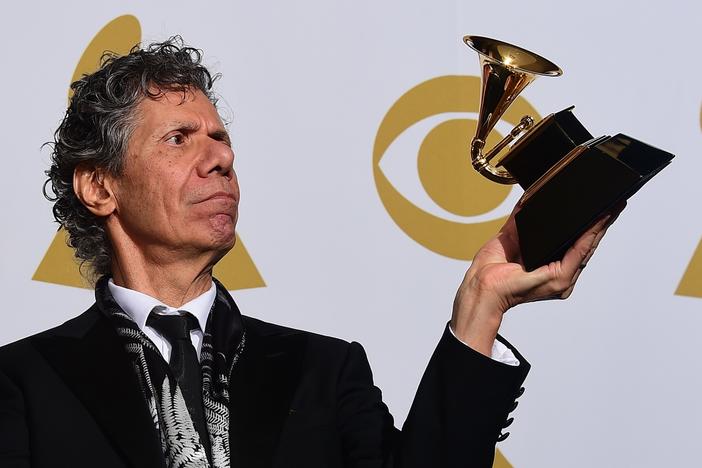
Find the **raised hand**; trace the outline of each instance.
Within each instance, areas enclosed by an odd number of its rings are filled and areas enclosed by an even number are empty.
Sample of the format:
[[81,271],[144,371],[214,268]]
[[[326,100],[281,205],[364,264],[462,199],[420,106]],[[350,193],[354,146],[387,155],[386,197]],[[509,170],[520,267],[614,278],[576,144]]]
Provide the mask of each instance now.
[[487,242],[476,255],[459,288],[454,302],[451,326],[457,337],[477,351],[489,356],[504,313],[510,308],[520,303],[559,298],[564,299],[570,296],[581,272],[591,257],[608,228],[625,207],[625,202],[601,218],[578,239],[561,260],[543,266],[528,273],[522,265],[517,232],[514,217],[517,210],[512,213],[497,235]]

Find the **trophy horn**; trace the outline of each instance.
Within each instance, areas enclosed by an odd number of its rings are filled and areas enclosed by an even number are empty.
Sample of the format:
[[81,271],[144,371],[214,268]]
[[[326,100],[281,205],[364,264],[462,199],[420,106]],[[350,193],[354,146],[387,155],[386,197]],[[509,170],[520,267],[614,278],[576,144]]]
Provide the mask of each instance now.
[[518,181],[503,167],[491,164],[491,160],[520,135],[527,134],[534,125],[533,117],[527,115],[523,117],[518,125],[514,127],[510,133],[485,154],[483,151],[487,137],[507,109],[521,92],[538,76],[560,76],[563,72],[558,66],[543,57],[524,49],[498,40],[477,36],[468,35],[463,38],[464,43],[479,53],[482,74],[481,81],[481,95],[476,134],[471,143],[470,150],[472,164],[475,169],[489,179],[502,184],[513,184]]

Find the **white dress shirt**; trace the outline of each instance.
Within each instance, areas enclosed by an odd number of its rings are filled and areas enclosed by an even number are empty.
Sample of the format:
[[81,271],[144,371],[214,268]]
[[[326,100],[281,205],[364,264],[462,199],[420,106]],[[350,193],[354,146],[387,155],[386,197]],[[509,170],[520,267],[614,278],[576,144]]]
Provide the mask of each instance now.
[[[146,325],[147,318],[154,307],[161,306],[165,308],[164,313],[176,314],[180,311],[187,311],[195,316],[201,328],[191,331],[191,339],[199,359],[203,338],[203,333],[205,329],[208,317],[216,296],[216,287],[213,281],[210,289],[206,292],[180,307],[176,308],[164,304],[157,299],[143,293],[116,285],[111,278],[108,283],[109,290],[117,303],[158,348],[166,361],[170,361],[171,345],[166,339],[151,327]],[[495,340],[492,347],[491,359],[513,366],[519,366],[519,361],[511,350],[500,341]],[[449,325],[449,329],[455,338],[464,343],[455,336],[454,332]]]
[[197,320],[200,328],[191,331],[191,339],[199,359],[205,329],[208,317],[216,296],[216,287],[213,281],[209,290],[182,306],[177,308],[164,304],[157,299],[143,293],[116,285],[111,278],[108,283],[108,287],[113,297],[117,303],[157,347],[166,361],[170,360],[171,347],[170,343],[154,329],[146,324],[149,315],[153,308],[157,306],[165,307],[162,313],[171,314],[176,314],[180,311],[190,312]]

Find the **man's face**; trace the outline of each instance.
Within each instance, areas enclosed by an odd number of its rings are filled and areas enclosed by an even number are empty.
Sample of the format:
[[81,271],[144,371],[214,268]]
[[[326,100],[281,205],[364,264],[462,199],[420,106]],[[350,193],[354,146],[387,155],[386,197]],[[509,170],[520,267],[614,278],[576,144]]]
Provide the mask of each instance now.
[[185,92],[168,92],[158,99],[145,98],[137,108],[137,124],[128,145],[123,174],[116,178],[114,192],[116,203],[113,221],[118,221],[118,228],[133,246],[144,253],[198,255],[212,251],[217,259],[234,245],[239,196],[238,183],[232,166],[234,157],[228,134],[214,106],[200,90],[192,90]]

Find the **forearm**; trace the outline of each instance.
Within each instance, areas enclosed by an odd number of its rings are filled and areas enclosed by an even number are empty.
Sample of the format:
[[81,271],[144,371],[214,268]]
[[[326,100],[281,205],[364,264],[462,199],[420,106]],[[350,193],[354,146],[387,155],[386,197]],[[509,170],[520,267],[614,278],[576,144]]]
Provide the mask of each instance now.
[[524,358],[512,348],[521,363],[518,367],[497,362],[466,347],[445,330],[424,374],[402,432],[402,441],[398,453],[399,467],[437,466],[448,467],[491,467],[495,446],[530,367]]

